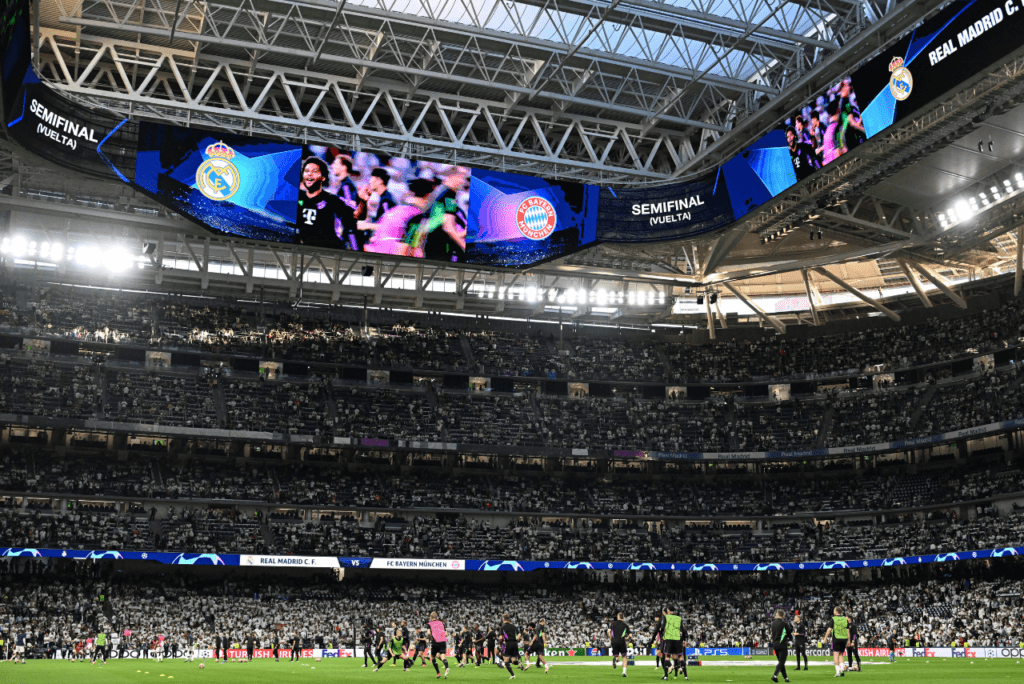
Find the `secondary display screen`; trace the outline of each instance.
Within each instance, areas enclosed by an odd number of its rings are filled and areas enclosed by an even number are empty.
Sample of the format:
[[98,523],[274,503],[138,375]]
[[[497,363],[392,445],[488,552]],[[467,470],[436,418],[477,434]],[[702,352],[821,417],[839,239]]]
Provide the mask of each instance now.
[[845,77],[784,121],[787,147],[797,182],[806,178],[817,170],[831,163],[843,155],[853,150],[867,139],[851,77]]

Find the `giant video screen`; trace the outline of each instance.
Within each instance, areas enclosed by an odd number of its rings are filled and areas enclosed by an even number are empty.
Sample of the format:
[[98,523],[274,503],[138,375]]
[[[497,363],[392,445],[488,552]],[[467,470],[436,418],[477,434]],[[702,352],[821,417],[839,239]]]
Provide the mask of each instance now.
[[0,33],[2,93],[10,139],[63,169],[131,183],[168,207],[223,235],[427,260],[521,268],[558,258],[597,242],[628,243],[688,238],[720,230],[775,198],[956,87],[985,74],[987,69],[1024,45],[1024,0],[956,0],[859,68],[803,102],[775,129],[749,144],[721,166],[679,184],[614,189],[362,151],[250,138],[225,131],[213,132],[131,120],[101,109],[83,107],[40,79],[30,67],[31,42],[28,0],[4,0]]
[[133,180],[143,191],[219,233],[260,240],[440,261],[521,267],[564,255],[596,240],[598,190],[586,185],[469,168],[461,166],[316,145],[305,146],[144,122],[141,126]]

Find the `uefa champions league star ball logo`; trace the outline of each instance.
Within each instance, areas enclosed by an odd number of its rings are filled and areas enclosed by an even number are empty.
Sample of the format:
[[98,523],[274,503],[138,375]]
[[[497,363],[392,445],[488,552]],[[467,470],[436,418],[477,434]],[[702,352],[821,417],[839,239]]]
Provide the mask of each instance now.
[[545,239],[554,232],[556,225],[556,212],[551,203],[540,197],[530,197],[521,202],[516,211],[516,225],[521,234],[528,239],[537,241]]
[[889,88],[892,95],[897,101],[903,101],[910,97],[913,86],[913,79],[909,69],[903,66],[904,60],[900,57],[894,57],[889,64],[889,69],[891,73],[889,84]]
[[199,167],[196,173],[196,185],[202,194],[211,200],[222,201],[229,199],[238,191],[240,184],[240,176],[237,169],[230,160],[235,156],[234,149],[222,142],[209,145],[204,152],[208,158]]

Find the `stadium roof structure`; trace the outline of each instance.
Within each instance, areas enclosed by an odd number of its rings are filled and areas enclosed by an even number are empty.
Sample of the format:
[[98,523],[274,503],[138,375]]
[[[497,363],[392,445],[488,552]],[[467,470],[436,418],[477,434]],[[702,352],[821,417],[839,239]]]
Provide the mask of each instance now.
[[[664,184],[716,166],[782,120],[785,115],[943,6],[943,0],[898,3],[867,0],[334,0],[207,2],[188,0],[39,0],[34,16],[35,64],[42,79],[79,104],[150,120],[394,154],[617,187]],[[147,261],[115,278],[119,286],[217,295],[303,298],[308,304],[348,304],[638,325],[726,321],[723,302],[780,332],[788,321],[821,324],[826,318],[869,313],[897,319],[900,306],[931,306],[933,298],[962,304],[958,284],[1021,270],[1024,131],[1024,60],[1019,51],[921,114],[892,128],[725,230],[694,239],[644,244],[601,244],[521,273],[486,267],[421,263],[374,255],[330,252],[215,237],[125,186],[62,174],[15,147],[0,157],[11,227],[47,231],[54,243],[125,240],[146,247]],[[64,283],[79,278],[67,269],[57,269]]]

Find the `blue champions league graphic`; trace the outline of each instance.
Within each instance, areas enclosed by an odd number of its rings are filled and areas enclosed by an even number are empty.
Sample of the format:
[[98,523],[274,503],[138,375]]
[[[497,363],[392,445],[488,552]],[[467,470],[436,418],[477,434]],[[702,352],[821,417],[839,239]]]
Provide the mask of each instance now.
[[142,189],[176,210],[220,232],[247,238],[292,243],[296,239],[295,216],[298,194],[301,147],[297,145],[221,133],[141,123],[134,181]]
[[[634,570],[705,572],[737,571],[744,572],[761,572],[787,570],[827,570],[878,567],[887,567],[1012,557],[1024,554],[1024,547],[1004,547],[988,550],[951,552],[929,555],[876,559],[733,564],[693,563],[566,561],[538,561],[491,559],[465,561],[465,571],[526,572],[549,569],[560,570],[587,570],[602,569],[627,571]],[[48,549],[20,548],[0,548],[0,557],[17,558],[59,558],[79,560],[105,560],[148,561],[171,565],[243,566],[251,555],[230,554]],[[391,560],[365,557],[316,557],[275,556],[262,558],[290,567],[313,568],[342,567],[347,568],[370,568],[374,560]]]
[[172,563],[176,565],[225,565],[224,560],[218,554],[188,554],[182,553],[177,556]]
[[472,568],[467,562],[467,570],[474,569],[485,571],[499,571],[520,572],[525,571],[524,565],[517,561],[501,560],[492,560],[488,561],[484,561],[476,568]]
[[763,563],[759,564],[755,567],[755,571],[760,571],[781,570],[783,569],[781,564],[777,563]]
[[544,260],[564,255],[596,241],[599,192],[596,187],[568,181],[560,181],[500,172],[474,169],[470,181],[469,204],[466,243],[466,261],[470,263],[499,265],[516,267],[532,265]]
[[740,218],[798,182],[789,150],[785,132],[781,129],[770,132],[724,164],[722,171],[729,190],[729,195],[735,217]]

